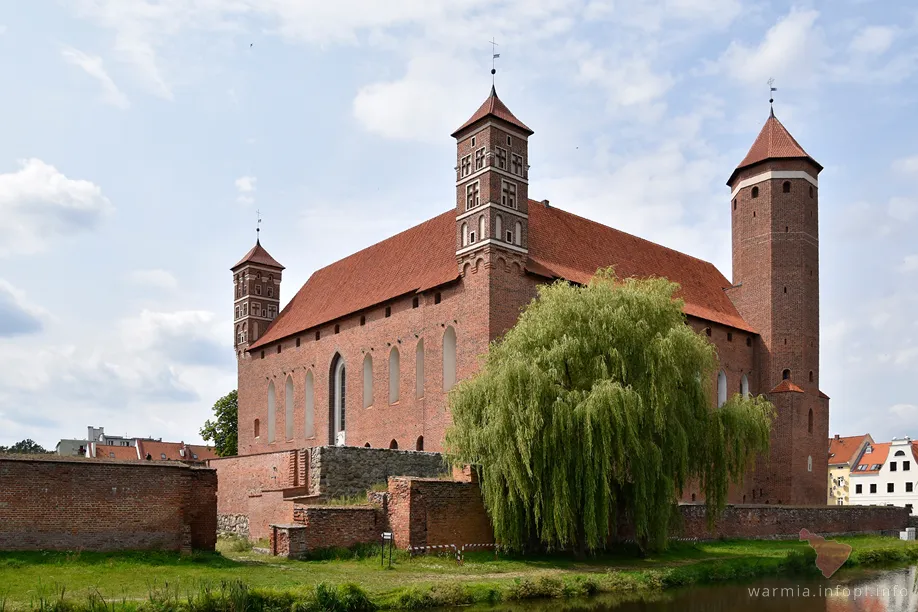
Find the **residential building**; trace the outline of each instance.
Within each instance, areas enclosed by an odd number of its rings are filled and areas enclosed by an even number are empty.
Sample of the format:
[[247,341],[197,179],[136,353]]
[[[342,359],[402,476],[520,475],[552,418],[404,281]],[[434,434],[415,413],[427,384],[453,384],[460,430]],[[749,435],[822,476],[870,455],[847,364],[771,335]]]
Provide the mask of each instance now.
[[888,505],[906,507],[914,514],[914,509],[918,502],[918,449],[910,437],[894,438],[891,442],[868,444],[858,462],[851,471],[850,486],[850,504],[855,505]]
[[828,495],[827,504],[832,505],[846,505],[850,504],[849,489],[851,468],[857,464],[867,446],[874,444],[870,434],[856,436],[842,437],[837,434],[829,442],[829,451],[828,466],[829,472]]

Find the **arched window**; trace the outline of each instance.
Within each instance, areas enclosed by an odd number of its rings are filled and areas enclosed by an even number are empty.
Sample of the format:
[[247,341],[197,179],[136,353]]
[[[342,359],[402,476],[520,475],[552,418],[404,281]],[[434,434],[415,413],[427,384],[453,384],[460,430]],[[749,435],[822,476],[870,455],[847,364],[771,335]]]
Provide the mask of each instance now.
[[389,403],[392,404],[399,402],[400,392],[400,355],[397,347],[393,346],[390,352],[389,359]]
[[294,436],[294,388],[292,376],[288,376],[285,385],[285,431],[287,440],[292,440]]
[[443,337],[443,390],[448,391],[455,385],[457,374],[457,339],[455,329],[450,326],[445,331]]
[[276,399],[275,386],[273,381],[270,381],[268,388],[268,442],[272,444],[275,440],[276,414]]
[[750,396],[748,376],[745,374],[742,375],[740,389],[741,391],[741,395],[745,398]]
[[905,456],[905,452],[901,450],[899,450],[893,455],[897,457],[900,456]]
[[813,411],[811,407],[808,413],[808,433],[813,434],[814,416]]
[[416,450],[421,451],[425,450],[424,449],[424,440],[423,436],[419,436],[417,439],[416,444]]
[[478,235],[481,239],[485,239],[487,235],[485,231],[485,220],[484,215],[480,215],[478,223]]
[[369,442],[366,442],[364,446],[366,448],[371,448],[371,446]]
[[754,198],[758,198],[759,196],[759,188],[756,186],[752,188],[751,193],[751,197]]
[[518,220],[515,225],[514,243],[519,246],[522,244],[522,223]]
[[462,247],[469,245],[469,236],[468,225],[464,222],[461,227],[462,237]]
[[785,181],[782,186],[782,189],[783,193],[790,193],[791,189],[791,184],[789,181]]
[[373,405],[373,370],[372,357],[368,352],[365,356],[363,363],[363,407],[367,408]]
[[329,420],[330,430],[330,443],[339,446],[344,446],[346,441],[345,431],[346,427],[346,372],[345,363],[340,354],[336,354],[332,361],[330,372],[330,416]]
[[254,436],[256,439],[260,437],[260,421],[259,419],[255,419],[253,425],[253,430]]
[[790,369],[784,369],[782,373],[782,380],[789,380],[790,378],[790,373],[791,373]]
[[393,439],[390,442],[389,448],[392,449],[398,449],[398,444],[397,440]]
[[425,355],[423,338],[418,341],[416,349],[416,397],[420,398],[424,397],[424,385],[425,381],[424,362]]
[[722,369],[718,374],[717,383],[717,387],[718,407],[723,406],[727,400],[727,378],[725,373]]
[[812,472],[813,463],[812,460],[812,456],[808,456],[807,461],[807,468],[808,472]]
[[495,220],[495,228],[494,237],[499,240],[502,239],[502,219],[501,215],[496,215]]
[[314,414],[315,416],[315,401],[314,378],[311,370],[307,372],[305,379],[305,438],[313,438],[315,435]]

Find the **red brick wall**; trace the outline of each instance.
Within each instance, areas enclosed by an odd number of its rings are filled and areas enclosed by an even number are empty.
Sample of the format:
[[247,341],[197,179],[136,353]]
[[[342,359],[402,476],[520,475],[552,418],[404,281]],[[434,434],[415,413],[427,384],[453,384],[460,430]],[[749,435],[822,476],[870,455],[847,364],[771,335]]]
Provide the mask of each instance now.
[[259,540],[269,538],[271,533],[270,524],[289,524],[294,522],[294,503],[285,498],[282,491],[267,491],[259,493],[254,493],[247,498],[247,510],[243,514],[248,515],[249,524],[249,540]]
[[208,465],[216,471],[218,484],[217,499],[218,514],[248,514],[249,498],[254,494],[267,490],[276,490],[294,486],[294,481],[300,486],[304,485],[308,470],[303,466],[304,454],[293,451],[283,451],[254,455],[223,458],[209,461]]
[[310,550],[332,547],[348,547],[362,543],[378,542],[385,527],[385,521],[379,510],[375,507],[321,506],[308,506],[296,505],[294,512],[294,521],[306,527],[303,534],[305,549]]
[[393,478],[389,482],[389,523],[397,547],[445,545],[482,544],[494,542],[493,531],[482,501],[479,484],[475,483],[425,479]]
[[192,546],[213,550],[216,537],[216,475],[212,470],[190,467],[183,464],[158,462],[127,462],[65,458],[26,458],[0,457],[0,550],[175,550],[189,550]]

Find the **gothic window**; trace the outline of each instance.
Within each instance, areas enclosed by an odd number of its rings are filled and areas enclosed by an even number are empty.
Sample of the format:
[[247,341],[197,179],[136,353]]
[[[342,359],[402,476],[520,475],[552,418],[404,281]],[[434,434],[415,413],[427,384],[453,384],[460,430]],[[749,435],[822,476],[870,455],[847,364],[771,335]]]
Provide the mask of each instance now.
[[502,205],[512,208],[516,208],[516,184],[502,180]]
[[785,181],[782,186],[782,189],[783,193],[790,193],[791,189],[791,184],[789,181]]
[[393,404],[398,402],[400,397],[400,355],[397,347],[392,347],[389,357],[389,403]]
[[397,440],[393,439],[390,441],[389,448],[390,449],[394,449],[392,450],[398,449],[398,444]]
[[722,406],[726,403],[727,399],[727,378],[725,373],[722,369],[718,374],[717,383],[717,387],[718,407]]
[[759,189],[757,186],[752,188],[751,193],[751,197],[754,198],[758,198],[759,196]]
[[314,378],[311,370],[307,372],[305,380],[305,438],[311,438],[315,436],[314,418],[315,404]]
[[267,397],[268,423],[268,442],[272,444],[275,440],[276,416],[276,399],[275,386],[273,381],[269,382]]
[[416,444],[416,450],[419,451],[423,451],[424,449],[424,440],[423,436],[419,436],[417,439]]
[[255,439],[260,437],[260,421],[259,419],[255,419],[253,425],[253,431]]
[[518,246],[520,246],[522,242],[522,223],[518,220],[515,225],[515,230],[514,243]]
[[500,169],[507,170],[508,166],[507,152],[504,148],[497,147],[496,150],[497,167]]
[[495,220],[495,231],[494,236],[497,240],[501,238],[502,228],[502,218],[500,215],[496,215]]
[[471,172],[471,155],[467,155],[462,158],[460,164],[460,176],[463,177],[468,176]]
[[457,376],[457,339],[455,329],[451,326],[446,328],[443,337],[443,390],[448,391],[455,385]]
[[373,376],[372,357],[368,352],[364,358],[363,367],[363,407],[367,408],[373,405]]
[[294,388],[292,376],[288,376],[285,385],[285,431],[287,440],[292,440],[294,436]]
[[485,228],[485,220],[484,215],[479,216],[478,231],[478,235],[480,239],[484,239],[486,237]]
[[424,397],[424,389],[425,375],[424,368],[425,366],[424,361],[425,355],[423,338],[418,341],[416,349],[416,397],[420,398]]
[[484,168],[486,155],[484,148],[479,148],[475,153],[475,169],[476,171]]
[[462,223],[461,232],[462,237],[461,239],[461,243],[463,247],[467,246],[469,243],[469,235],[468,226],[466,223]]
[[512,173],[521,176],[523,175],[523,160],[522,156],[515,154],[511,154],[511,169]]
[[743,397],[749,397],[750,392],[749,389],[749,385],[748,376],[744,373],[741,380],[740,390]]
[[476,207],[480,204],[479,191],[479,184],[477,181],[468,185],[466,189],[466,210]]
[[814,418],[813,410],[809,408],[808,417],[808,433],[813,434]]
[[346,423],[345,417],[346,413],[346,372],[345,363],[340,354],[336,354],[332,362],[330,381],[330,404],[331,412],[330,416],[331,436],[331,443],[340,446],[345,445],[346,439],[345,433]]

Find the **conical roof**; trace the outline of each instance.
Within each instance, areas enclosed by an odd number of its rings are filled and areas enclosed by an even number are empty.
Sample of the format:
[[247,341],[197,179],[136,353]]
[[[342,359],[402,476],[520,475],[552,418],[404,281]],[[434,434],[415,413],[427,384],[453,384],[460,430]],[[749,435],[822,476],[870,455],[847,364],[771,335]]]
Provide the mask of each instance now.
[[283,270],[285,268],[278,262],[260,245],[260,241],[258,239],[255,246],[235,265],[230,269],[233,270],[247,263],[254,263]]
[[499,98],[496,93],[496,88],[492,85],[490,95],[468,121],[467,121],[451,135],[455,137],[461,132],[473,124],[489,116],[494,117],[510,124],[523,131],[528,136],[534,132],[513,115],[513,114]]
[[740,170],[771,159],[792,159],[797,158],[810,160],[820,171],[823,167],[806,152],[777,118],[772,111],[756,139],[745,157],[736,168],[727,183],[732,183],[735,176]]

